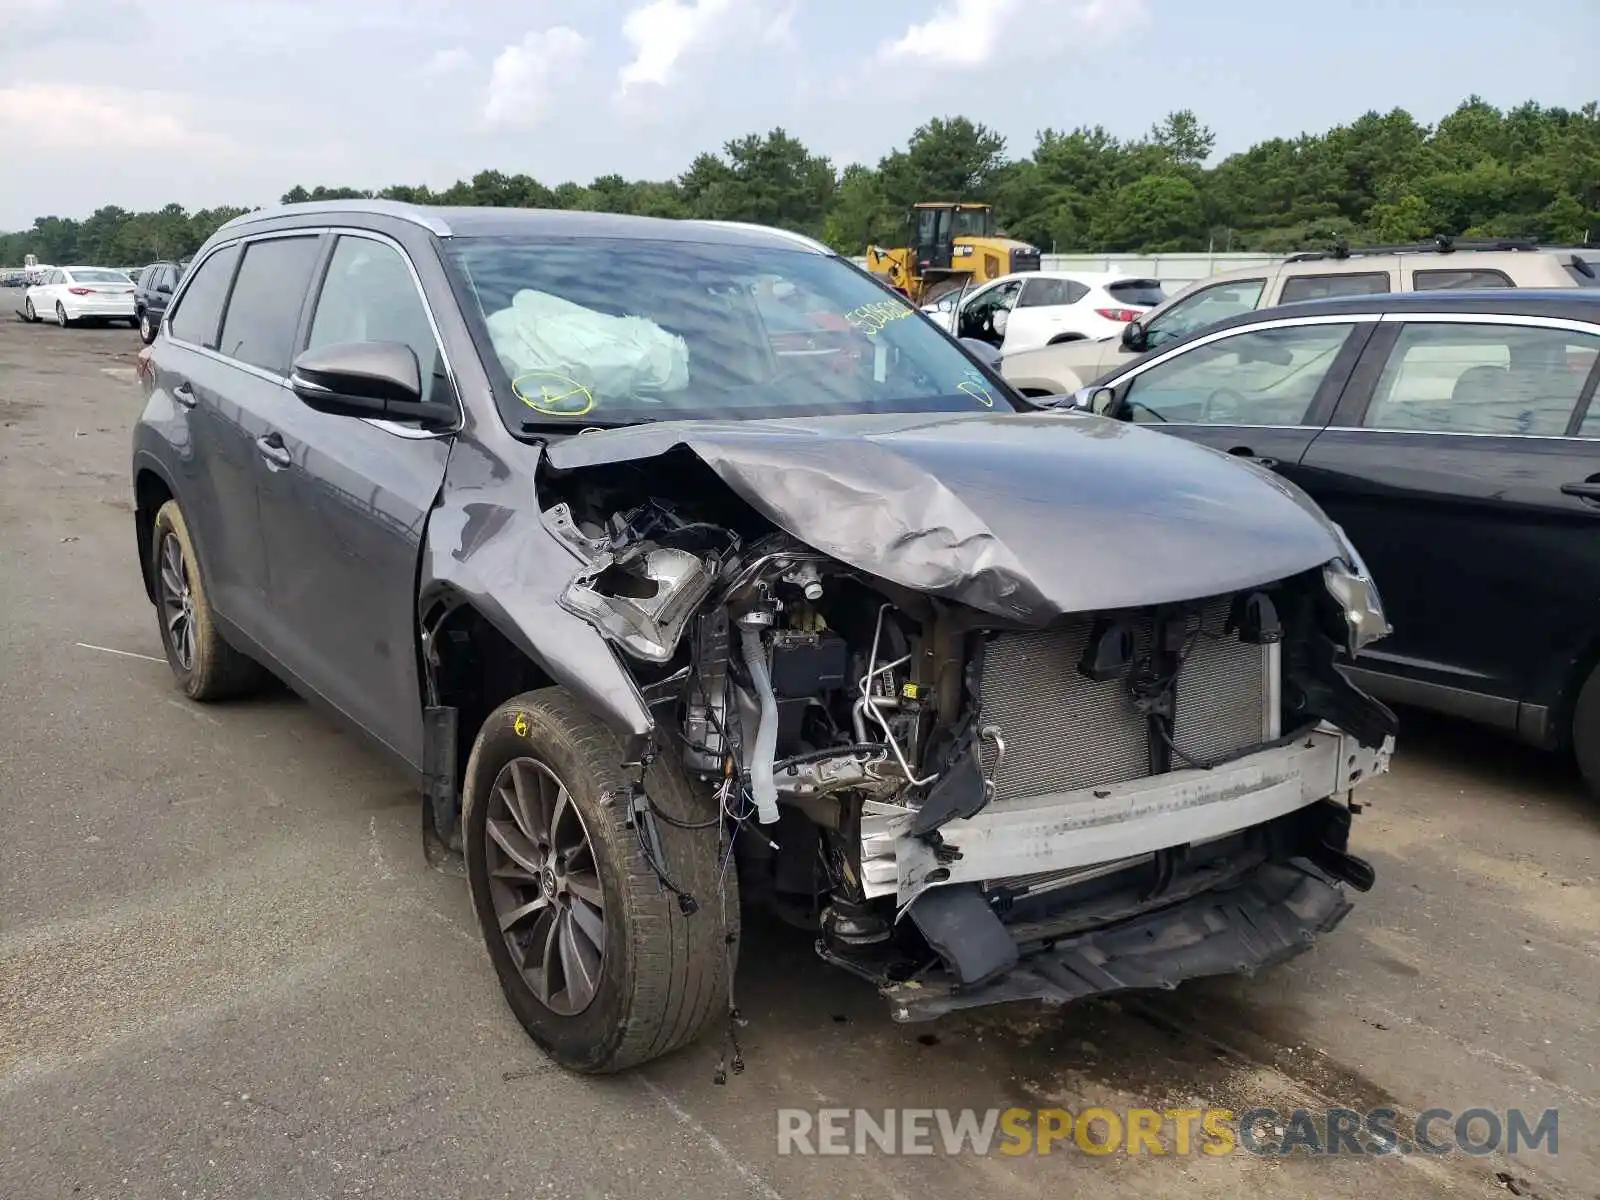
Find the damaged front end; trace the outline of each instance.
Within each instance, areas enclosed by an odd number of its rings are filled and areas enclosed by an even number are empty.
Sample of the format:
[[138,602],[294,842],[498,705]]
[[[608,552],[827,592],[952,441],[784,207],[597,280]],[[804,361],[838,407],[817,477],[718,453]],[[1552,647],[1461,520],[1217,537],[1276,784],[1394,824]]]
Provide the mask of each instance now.
[[1372,868],[1349,853],[1350,789],[1386,768],[1396,722],[1336,669],[1338,655],[1386,631],[1376,595],[1353,551],[1283,577],[1227,592],[1092,611],[1003,615],[908,587],[812,548],[684,457],[550,471],[541,482],[545,523],[579,561],[558,602],[614,643],[656,720],[655,754],[669,755],[720,799],[743,896],[816,933],[819,955],[878,986],[897,1020],[923,1020],[959,1008],[1019,998],[1056,1002],[1127,987],[1167,987],[1197,975],[1252,971],[1298,952],[1350,911],[1345,887],[1370,888]]

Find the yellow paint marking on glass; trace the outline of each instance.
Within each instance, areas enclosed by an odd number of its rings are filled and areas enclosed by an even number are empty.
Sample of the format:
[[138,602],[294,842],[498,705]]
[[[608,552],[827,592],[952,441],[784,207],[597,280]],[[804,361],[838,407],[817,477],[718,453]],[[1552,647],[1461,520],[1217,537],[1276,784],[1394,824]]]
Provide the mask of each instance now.
[[959,391],[976,400],[987,408],[993,409],[994,405],[994,399],[986,384],[979,380],[967,379],[957,385]]
[[886,300],[862,306],[845,313],[845,318],[854,328],[870,337],[882,330],[890,322],[911,316],[914,310],[900,301]]
[[547,415],[573,417],[587,415],[596,405],[596,400],[591,390],[576,380],[558,373],[545,371],[530,371],[517,376],[512,383],[514,393],[521,402],[537,412]]
[[514,721],[513,726],[514,732],[519,736],[526,737],[529,730],[529,723],[526,713],[518,713]]

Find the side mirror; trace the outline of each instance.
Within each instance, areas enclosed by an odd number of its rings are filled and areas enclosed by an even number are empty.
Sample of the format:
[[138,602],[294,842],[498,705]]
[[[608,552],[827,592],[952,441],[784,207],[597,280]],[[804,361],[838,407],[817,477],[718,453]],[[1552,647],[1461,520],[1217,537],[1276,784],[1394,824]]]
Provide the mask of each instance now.
[[1070,394],[1070,408],[1103,416],[1112,416],[1117,405],[1115,389],[1109,387],[1086,386]]
[[173,291],[172,284],[163,281],[156,286],[155,290],[158,294],[171,295]]
[[423,400],[419,365],[414,351],[405,344],[388,342],[357,342],[331,345],[304,352],[294,360],[289,384],[295,395],[310,408],[333,415],[420,422],[425,425],[447,425],[454,422],[456,414],[453,406]]
[[1124,348],[1133,352],[1143,352],[1148,346],[1148,332],[1144,326],[1135,321],[1127,323],[1124,327],[1121,336],[1121,342]]

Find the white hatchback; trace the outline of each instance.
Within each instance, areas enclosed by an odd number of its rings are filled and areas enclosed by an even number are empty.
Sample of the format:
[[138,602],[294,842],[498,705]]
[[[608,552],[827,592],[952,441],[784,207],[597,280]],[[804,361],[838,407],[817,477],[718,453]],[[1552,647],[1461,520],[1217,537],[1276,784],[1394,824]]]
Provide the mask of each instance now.
[[83,319],[122,320],[136,326],[133,280],[124,272],[107,268],[73,266],[52,268],[45,275],[42,282],[28,288],[24,298],[23,315],[30,321],[53,319],[63,327]]
[[956,336],[982,340],[1007,353],[1075,340],[1100,340],[1119,336],[1124,326],[1166,299],[1158,280],[1105,273],[1037,271],[1005,276],[965,292],[948,294],[923,309],[930,318]]

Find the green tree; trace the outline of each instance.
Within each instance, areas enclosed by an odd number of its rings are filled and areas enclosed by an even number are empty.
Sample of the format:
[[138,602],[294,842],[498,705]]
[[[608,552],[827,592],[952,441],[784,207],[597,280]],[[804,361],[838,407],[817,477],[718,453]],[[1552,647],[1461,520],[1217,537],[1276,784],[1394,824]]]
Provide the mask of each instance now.
[[963,117],[933,119],[913,132],[905,150],[892,152],[879,163],[885,197],[891,208],[907,213],[917,201],[989,200],[1005,166],[1005,139],[988,128]]

